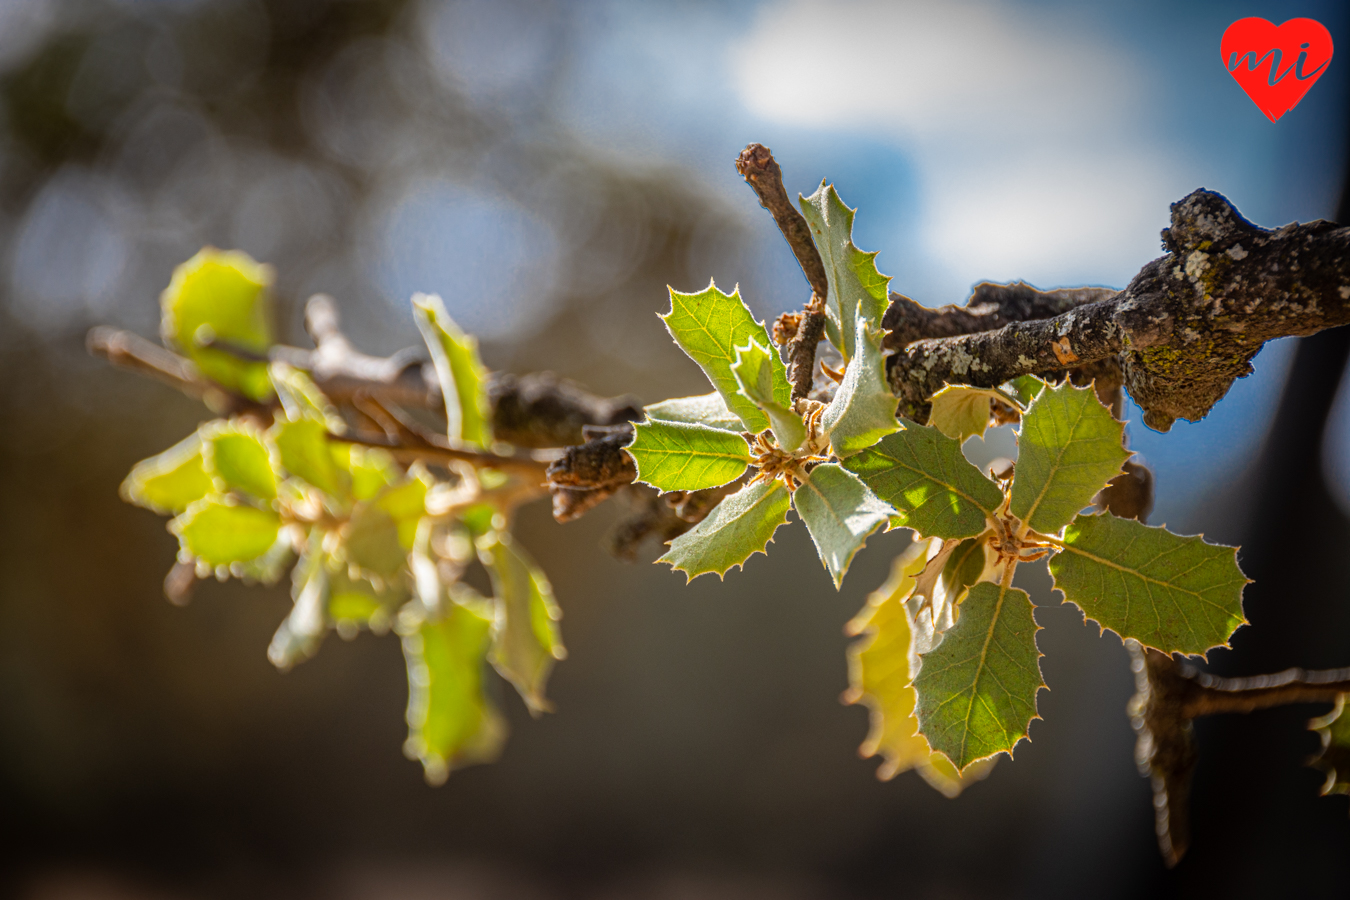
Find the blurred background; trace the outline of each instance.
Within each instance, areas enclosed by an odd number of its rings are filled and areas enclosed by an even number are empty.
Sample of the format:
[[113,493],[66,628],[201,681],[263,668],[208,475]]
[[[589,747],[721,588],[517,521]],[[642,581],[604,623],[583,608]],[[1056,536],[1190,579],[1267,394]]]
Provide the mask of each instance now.
[[[597,545],[621,510],[609,503],[574,524],[555,526],[543,502],[525,510],[518,535],[553,578],[570,655],[549,686],[559,712],[535,722],[508,696],[513,733],[500,763],[461,771],[436,790],[401,753],[406,680],[396,639],[331,640],[315,660],[278,675],[264,653],[290,602],[286,590],[205,583],[187,608],[170,607],[160,590],[177,548],[158,517],[119,502],[116,486],[133,463],[176,442],[209,414],[187,399],[85,355],[82,336],[95,323],[157,334],[158,296],[174,267],[205,244],[241,249],[275,266],[282,338],[305,346],[299,311],[310,292],[333,293],[358,347],[381,355],[418,342],[407,304],[412,291],[439,292],[495,370],[552,370],[600,393],[653,401],[707,389],[653,315],[668,308],[666,290],[736,285],[763,318],[800,306],[809,291],[788,250],[731,163],[750,140],[772,147],[794,194],[829,178],[858,213],[855,238],[901,291],[927,304],[959,303],[979,279],[1122,286],[1158,249],[1170,203],[1201,186],[1222,192],[1259,225],[1341,217],[1350,105],[1347,62],[1335,61],[1297,108],[1272,125],[1221,68],[1217,43],[1234,18],[1313,16],[1350,48],[1350,10],[1340,3],[999,0],[627,4],[530,0],[0,0],[0,758],[1,884],[21,898],[337,897],[341,898],[914,897],[1341,894],[1350,874],[1347,799],[1319,797],[1306,706],[1202,722],[1191,856],[1167,873],[1155,848],[1149,785],[1136,774],[1125,704],[1134,687],[1122,644],[1059,603],[1044,572],[1025,581],[1038,605],[1046,683],[1029,742],[955,802],[908,774],[883,784],[857,755],[867,712],[838,703],[847,680],[842,629],[907,540],[900,532],[874,538],[836,594],[798,525],[724,583],[609,559]],[[1249,626],[1210,661],[1223,674],[1349,665],[1350,395],[1339,387],[1350,339],[1334,332],[1271,345],[1207,420],[1155,435],[1131,412],[1130,441],[1157,473],[1155,523],[1243,546]]]

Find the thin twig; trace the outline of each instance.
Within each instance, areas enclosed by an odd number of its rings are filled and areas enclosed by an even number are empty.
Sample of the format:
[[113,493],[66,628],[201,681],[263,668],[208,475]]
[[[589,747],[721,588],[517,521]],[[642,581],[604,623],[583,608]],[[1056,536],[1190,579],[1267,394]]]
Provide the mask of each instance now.
[[411,446],[393,441],[350,435],[338,435],[329,433],[330,440],[386,450],[397,460],[404,462],[420,461],[436,463],[457,462],[466,462],[477,468],[487,468],[514,472],[528,476],[538,476],[540,485],[544,483],[545,473],[554,457],[543,458],[522,455],[506,456],[464,448],[452,447],[446,444]]
[[758,143],[750,143],[736,159],[736,169],[758,196],[763,207],[769,211],[792,250],[813,292],[823,301],[829,290],[824,264],[811,236],[809,225],[804,217],[793,205],[783,185],[781,169],[768,148]]

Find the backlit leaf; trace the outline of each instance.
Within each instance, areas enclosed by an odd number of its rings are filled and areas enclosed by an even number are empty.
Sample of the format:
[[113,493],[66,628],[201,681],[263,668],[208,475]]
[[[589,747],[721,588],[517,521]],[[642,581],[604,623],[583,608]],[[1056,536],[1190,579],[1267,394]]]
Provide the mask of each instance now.
[[[673,339],[689,357],[701,367],[730,409],[742,422],[746,431],[757,433],[768,427],[768,419],[741,391],[730,367],[735,360],[735,348],[746,346],[752,339],[764,346],[773,346],[764,325],[756,321],[741,299],[738,291],[728,296],[711,283],[704,292],[689,294],[670,290],[671,310],[661,317]],[[785,407],[790,405],[790,389],[782,390],[787,384],[782,362],[774,354],[771,365],[778,373],[774,378],[776,400]]]
[[270,363],[269,374],[272,386],[288,418],[294,422],[307,417],[322,423],[333,433],[342,434],[347,428],[340,414],[307,373],[280,361]]
[[781,481],[775,479],[747,486],[722,500],[703,521],[689,531],[669,542],[669,550],[657,561],[667,563],[677,570],[685,572],[689,580],[706,573],[715,573],[722,577],[732,567],[741,566],[755,553],[764,552],[778,527],[786,523],[791,497]]
[[847,363],[855,354],[855,318],[859,317],[878,327],[888,304],[889,277],[880,274],[875,265],[876,252],[864,253],[852,243],[852,231],[855,211],[844,204],[833,187],[822,182],[820,188],[810,196],[799,200],[802,211],[809,224],[814,242],[825,266],[829,295],[826,299],[826,330],[828,339],[838,348]]
[[346,444],[334,441],[330,443],[336,463],[350,475],[352,496],[357,500],[370,500],[386,487],[397,482],[402,474],[388,452],[381,449],[366,448],[353,444]]
[[180,350],[197,365],[202,374],[226,388],[256,400],[264,400],[271,392],[267,361],[245,357],[265,357],[273,341],[268,293],[273,277],[272,270],[239,251],[223,252],[209,246],[175,269],[170,283],[161,296],[161,331],[166,344]]
[[201,440],[198,434],[194,433],[162,453],[137,463],[121,485],[121,496],[127,501],[161,514],[177,514],[215,489],[213,480],[204,469]]
[[487,447],[492,441],[489,402],[486,393],[487,371],[479,360],[477,339],[463,332],[447,313],[440,297],[435,295],[415,294],[412,299],[415,320],[429,349],[441,386],[446,408],[448,437],[453,441],[481,447]]
[[991,401],[998,400],[1017,409],[1021,407],[1014,398],[997,389],[972,387],[964,385],[948,385],[933,395],[931,410],[928,423],[952,439],[962,442],[972,436],[983,436],[991,417]]
[[307,416],[297,418],[279,417],[269,433],[283,468],[288,473],[305,481],[336,499],[343,499],[348,495],[351,482],[350,474],[338,465],[328,439],[329,429],[323,422]]
[[1026,592],[1000,584],[984,582],[972,586],[960,607],[960,617],[937,647],[924,655],[915,683],[918,694],[917,714],[922,732],[934,749],[945,754],[959,769],[1000,752],[1010,752],[1026,735],[1031,721],[1036,717],[1036,694],[1042,686],[1033,609]]
[[1339,697],[1332,711],[1326,715],[1309,721],[1309,727],[1318,733],[1322,744],[1322,752],[1310,762],[1326,774],[1327,779],[1322,788],[1322,794],[1350,794],[1350,713],[1346,712],[1347,695],[1343,693]]
[[1057,588],[1092,620],[1122,636],[1167,653],[1203,654],[1214,647],[1225,646],[1233,631],[1244,622],[1241,599],[1247,580],[1236,562],[1236,548],[1208,543],[1198,536],[1185,537],[1106,513],[1080,516],[1065,529],[1064,550],[1051,558],[1050,567]]
[[906,422],[902,431],[887,436],[874,446],[844,460],[843,466],[860,477],[878,497],[902,513],[905,525],[925,536],[960,538],[976,536],[986,528],[986,516],[991,516],[1002,502],[1002,492],[962,455],[959,444],[934,428]]
[[281,519],[275,512],[246,505],[235,505],[223,499],[209,497],[195,502],[170,523],[170,529],[178,536],[183,549],[194,558],[213,567],[225,566],[254,559],[268,552],[276,544]]
[[557,625],[561,612],[554,599],[550,583],[544,574],[507,533],[501,533],[495,541],[484,540],[484,561],[489,567],[495,594],[495,615],[492,632],[491,661],[499,673],[513,684],[533,714],[551,710],[552,706],[545,696],[545,686],[555,662],[565,658],[566,654]]
[[292,571],[292,611],[279,627],[268,648],[268,659],[279,669],[286,670],[316,653],[328,627],[327,608],[329,593],[329,574],[326,564],[326,557],[321,548],[321,537],[316,534],[311,536],[309,547]]
[[269,450],[260,434],[253,427],[237,422],[221,423],[206,426],[202,429],[205,465],[208,472],[215,478],[218,488],[223,491],[234,490],[264,501],[274,500],[277,495],[277,479]]
[[409,699],[406,718],[410,730],[404,752],[422,762],[428,783],[442,784],[451,770],[477,763],[490,762],[498,757],[507,732],[506,722],[483,694],[484,659],[489,643],[493,617],[488,609],[455,603],[442,620],[421,622],[403,634],[403,647],[409,681]]
[[1023,409],[1029,406],[1046,386],[1045,382],[1031,375],[1024,375],[1013,379],[1004,385],[1007,390],[1018,402]]
[[806,436],[806,430],[801,416],[777,400],[786,392],[790,396],[791,389],[786,380],[783,366],[773,367],[778,357],[752,338],[747,345],[735,348],[735,360],[730,367],[741,392],[767,415],[777,443],[783,450],[794,451],[800,447]]
[[1088,505],[1109,480],[1119,474],[1130,453],[1122,447],[1123,425],[1100,402],[1091,388],[1076,388],[1067,381],[1058,386],[1045,388],[1022,417],[1017,463],[1011,493],[1010,511],[1021,521],[1042,534],[1055,534]]
[[854,556],[872,533],[890,520],[894,512],[887,504],[879,500],[857,476],[835,463],[827,463],[816,466],[793,494],[794,506],[808,529],[822,561],[838,590]]
[[723,485],[733,481],[744,473],[751,460],[748,446],[740,434],[692,424],[656,422],[636,424],[634,441],[626,449],[637,465],[639,480],[663,491],[699,490]]
[[822,415],[823,430],[830,436],[831,446],[836,456],[846,457],[873,445],[883,437],[899,430],[900,426],[896,416],[898,401],[887,381],[881,349],[882,330],[859,316],[855,343],[856,353],[848,363],[843,378],[831,402]]
[[400,541],[398,524],[388,512],[373,503],[358,503],[353,510],[344,534],[343,546],[346,562],[382,579],[391,579],[399,573],[406,561],[407,551]]
[[726,402],[720,393],[714,392],[704,395],[670,399],[643,408],[648,420],[654,422],[695,424],[739,434],[744,430],[744,423],[727,407]]

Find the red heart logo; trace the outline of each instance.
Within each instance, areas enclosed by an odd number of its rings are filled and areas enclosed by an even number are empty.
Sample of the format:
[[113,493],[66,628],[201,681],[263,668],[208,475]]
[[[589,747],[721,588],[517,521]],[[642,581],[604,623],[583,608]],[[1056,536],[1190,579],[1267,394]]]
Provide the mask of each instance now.
[[1221,54],[1225,67],[1266,116],[1274,122],[1296,105],[1325,71],[1332,57],[1333,47],[1331,35],[1321,23],[1309,18],[1290,19],[1278,27],[1264,18],[1250,17],[1236,21],[1228,27],[1221,40]]

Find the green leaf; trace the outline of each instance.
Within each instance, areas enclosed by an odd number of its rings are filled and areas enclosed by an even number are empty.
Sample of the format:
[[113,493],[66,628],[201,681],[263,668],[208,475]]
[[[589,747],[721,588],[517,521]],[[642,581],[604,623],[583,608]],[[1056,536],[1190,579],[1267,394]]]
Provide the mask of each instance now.
[[1328,776],[1321,790],[1322,795],[1335,794],[1350,794],[1350,715],[1346,711],[1347,694],[1341,693],[1333,709],[1329,714],[1309,721],[1309,727],[1318,733],[1322,744],[1322,752],[1309,762]]
[[267,362],[247,359],[224,348],[233,348],[247,355],[265,356],[273,341],[268,293],[273,277],[272,270],[239,251],[222,252],[208,246],[175,269],[170,283],[161,296],[162,317],[161,330],[165,343],[180,350],[195,363],[203,375],[222,386],[256,400],[267,399],[271,390]]
[[218,487],[221,491],[235,490],[263,501],[273,501],[277,495],[277,479],[269,450],[262,437],[253,427],[237,421],[212,423],[202,429],[205,467],[215,479]]
[[1198,536],[1184,537],[1128,519],[1105,514],[1079,516],[1065,531],[1063,550],[1049,561],[1056,587],[1090,619],[1122,636],[1167,653],[1203,654],[1214,647],[1227,646],[1227,639],[1244,622],[1241,603],[1243,589],[1248,582],[1237,563],[1235,547],[1210,544]]
[[[661,317],[673,339],[689,357],[701,367],[728,407],[742,422],[746,431],[757,433],[768,427],[768,418],[742,393],[730,367],[735,360],[735,348],[745,346],[752,340],[766,346],[773,346],[764,325],[756,321],[741,299],[738,291],[727,296],[712,283],[702,293],[688,294],[670,290],[671,311]],[[775,401],[786,407],[791,401],[783,363],[774,355],[770,363],[777,373],[773,380]]]
[[878,497],[902,513],[905,525],[924,535],[951,539],[975,536],[985,530],[987,520],[1002,502],[1002,492],[961,454],[960,445],[934,428],[906,422],[903,430],[882,439],[878,444],[844,460],[843,466],[859,476]]
[[945,435],[962,443],[971,436],[983,436],[991,417],[991,401],[997,400],[1017,409],[1021,409],[1021,405],[1016,399],[1000,390],[991,388],[980,388],[963,385],[948,385],[932,396],[932,405],[928,424],[936,428]]
[[1029,406],[1046,386],[1044,381],[1031,375],[1024,375],[1013,379],[1005,384],[1008,391],[1018,402],[1023,409]]
[[293,421],[309,418],[324,424],[329,431],[339,434],[345,433],[346,425],[339,413],[306,372],[279,361],[270,363],[269,375],[272,386],[288,418]]
[[695,424],[739,434],[744,430],[744,423],[729,409],[720,393],[713,392],[705,395],[671,399],[643,408],[648,420],[654,422]]
[[740,434],[695,425],[679,423],[648,422],[635,425],[635,439],[626,449],[637,465],[639,480],[663,491],[693,491],[724,485],[742,476],[751,461],[748,445]]
[[161,514],[176,514],[214,490],[214,482],[204,467],[200,436],[195,433],[162,453],[138,462],[121,485],[120,492],[124,500]]
[[1055,534],[1087,506],[1109,480],[1119,474],[1130,453],[1122,447],[1123,425],[1099,401],[1091,388],[1076,388],[1066,381],[1061,385],[1045,389],[1022,417],[1018,455],[1011,493],[1010,512],[1024,523],[1042,534]]
[[781,448],[790,452],[798,449],[807,435],[801,416],[777,401],[776,397],[791,393],[781,363],[776,369],[772,364],[778,357],[752,338],[747,345],[735,347],[735,360],[730,367],[742,394],[762,410],[768,417],[776,441]]
[[285,471],[323,491],[334,499],[345,499],[349,494],[351,482],[350,474],[340,467],[330,446],[328,427],[321,421],[306,416],[293,419],[279,417],[268,434],[278,453],[282,467]]
[[919,733],[916,715],[917,693],[913,685],[913,671],[918,668],[911,614],[906,604],[916,588],[916,579],[928,562],[929,541],[916,541],[894,561],[888,581],[869,595],[867,605],[846,627],[846,634],[863,636],[848,648],[850,687],[844,698],[848,703],[865,703],[870,709],[871,727],[859,753],[866,758],[880,753],[885,760],[876,773],[879,779],[888,780],[904,770],[915,769],[930,785],[948,797],[957,797],[966,786],[984,777],[992,765],[992,759],[970,765],[963,777],[943,754],[933,752],[926,738]]
[[838,590],[854,556],[873,532],[890,520],[895,511],[878,499],[857,476],[835,463],[817,465],[792,495],[794,506],[808,529],[822,561]]
[[357,500],[371,500],[387,486],[395,484],[402,475],[391,456],[385,450],[360,447],[356,445],[345,445],[339,442],[331,442],[335,462],[351,476],[353,498]]
[[945,596],[955,600],[960,597],[962,591],[979,581],[986,569],[985,541],[973,538],[963,541],[956,547],[944,566],[940,579]]
[[552,710],[552,705],[545,697],[545,686],[555,661],[566,658],[557,623],[562,614],[554,599],[550,583],[542,571],[514,542],[509,534],[503,532],[496,541],[483,540],[484,561],[492,577],[496,603],[496,614],[493,626],[491,660],[498,672],[513,684],[533,714]]
[[327,609],[329,594],[329,574],[326,564],[326,556],[322,551],[322,536],[316,533],[311,535],[308,548],[292,572],[292,611],[279,627],[268,648],[268,659],[279,669],[284,671],[315,654],[327,631],[328,624]]
[[923,655],[915,686],[919,694],[917,713],[921,729],[935,750],[942,752],[963,772],[969,764],[1001,752],[1010,752],[1026,734],[1031,721],[1036,717],[1036,694],[1044,686],[1041,676],[1032,605],[1026,592],[1000,584],[985,582],[972,586],[960,608],[960,617],[935,649]]
[[506,722],[483,694],[483,664],[490,638],[492,615],[479,605],[452,604],[445,617],[438,621],[424,621],[405,633],[402,641],[408,675],[409,699],[406,718],[410,730],[404,752],[421,760],[428,783],[441,785],[452,770],[476,763],[491,762],[498,756],[507,733]]
[[829,434],[833,451],[839,458],[847,457],[875,444],[883,437],[901,429],[896,414],[898,403],[886,379],[885,366],[881,351],[882,330],[861,317],[857,320],[856,353],[847,366],[842,380],[831,402],[822,415],[823,430]]
[[825,266],[829,294],[826,300],[826,330],[828,339],[838,348],[847,363],[855,354],[854,320],[859,317],[878,327],[888,304],[889,277],[878,272],[875,263],[876,252],[864,253],[854,245],[851,238],[855,211],[844,204],[833,187],[822,182],[820,188],[809,197],[798,199],[802,211],[810,226],[813,240]]
[[212,567],[226,566],[255,559],[269,551],[277,541],[281,518],[275,512],[244,505],[236,505],[224,499],[209,497],[190,504],[186,511],[170,523],[170,529],[178,536],[183,550],[196,559]]
[[420,520],[426,514],[425,499],[432,480],[425,469],[417,463],[409,471],[409,476],[400,483],[384,488],[375,500],[374,505],[388,514],[395,522],[399,544],[404,551],[412,549]]
[[791,497],[781,482],[775,479],[746,486],[721,501],[702,522],[689,531],[669,542],[669,550],[656,561],[670,564],[674,569],[685,572],[688,580],[706,573],[717,573],[721,579],[731,567],[742,566],[755,552],[763,553],[778,527],[786,523]]
[[359,503],[354,508],[345,531],[343,545],[345,561],[372,575],[385,580],[394,578],[401,570],[407,558],[407,552],[400,540],[398,524],[388,512],[373,503]]
[[477,339],[461,330],[448,314],[440,297],[435,295],[415,294],[412,299],[415,320],[430,351],[445,400],[448,438],[465,444],[486,447],[492,443],[490,407],[486,392],[488,373],[479,359]]

